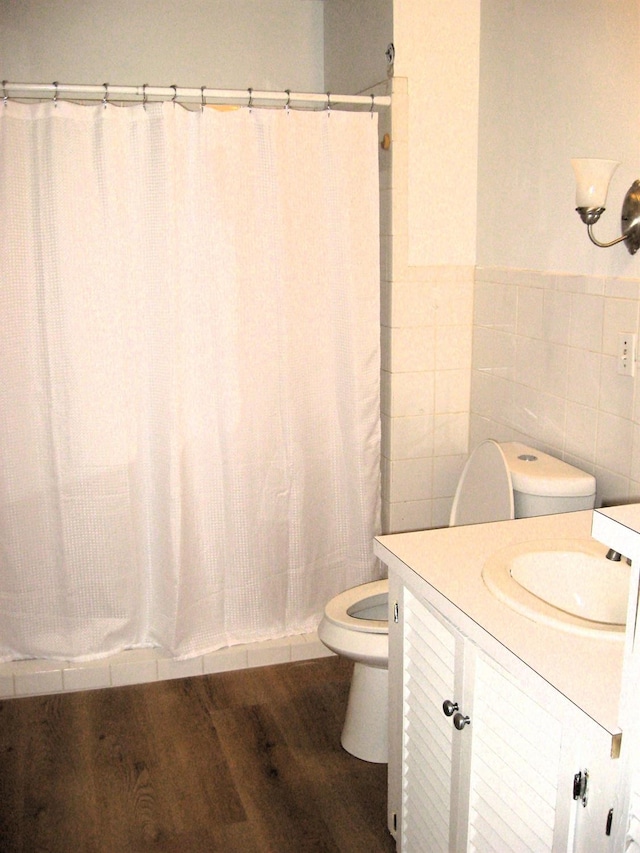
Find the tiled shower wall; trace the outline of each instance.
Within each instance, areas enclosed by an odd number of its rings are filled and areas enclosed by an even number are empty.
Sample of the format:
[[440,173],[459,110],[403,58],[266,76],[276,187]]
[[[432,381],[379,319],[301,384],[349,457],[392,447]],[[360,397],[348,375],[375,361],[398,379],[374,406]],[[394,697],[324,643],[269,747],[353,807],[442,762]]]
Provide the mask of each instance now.
[[381,401],[382,424],[382,532],[396,532],[446,525],[457,480],[468,449],[468,442],[474,267],[450,266],[415,266],[408,263],[408,167],[409,149],[407,80],[396,76],[388,83],[392,87],[393,110],[380,116],[381,137],[387,131],[391,137],[391,149],[381,152],[381,235],[382,277],[381,332],[382,358]]
[[470,448],[488,436],[500,440],[520,440],[556,455],[597,476],[599,502],[609,504],[640,499],[640,401],[637,394],[638,378],[617,373],[617,349],[619,332],[638,333],[640,280],[566,275],[513,269],[477,268],[476,273],[473,342],[470,435]]
[[157,648],[131,649],[101,659],[77,663],[73,662],[28,659],[0,664],[0,699],[122,686],[210,674],[295,661],[300,661],[332,655],[315,633],[292,636],[273,640],[233,646],[185,660],[173,659]]

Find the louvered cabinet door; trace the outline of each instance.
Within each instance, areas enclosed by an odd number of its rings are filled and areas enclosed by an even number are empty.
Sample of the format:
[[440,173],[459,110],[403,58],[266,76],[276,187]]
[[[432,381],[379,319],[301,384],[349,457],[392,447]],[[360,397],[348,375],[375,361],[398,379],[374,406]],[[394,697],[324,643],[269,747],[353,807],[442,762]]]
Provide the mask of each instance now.
[[[390,828],[402,853],[568,853],[611,853],[609,810],[614,806],[617,763],[612,756],[612,736],[502,646],[498,660],[434,607],[392,577],[389,600],[398,602],[398,619],[390,622],[390,761],[389,766]],[[574,775],[587,770],[590,784],[584,801],[574,799]]]
[[[612,756],[613,742],[610,734],[534,673],[524,677],[504,668],[476,647],[473,669],[473,701],[470,726],[474,729],[470,752],[467,842],[462,849],[479,853],[502,853],[507,850],[531,853],[578,851],[582,853],[606,853],[611,850],[609,810],[613,807],[618,763]],[[589,776],[584,798],[574,799],[574,777],[586,772]]]
[[[427,851],[437,853],[460,849],[457,832],[459,824],[458,806],[461,787],[467,784],[460,771],[464,764],[461,760],[465,733],[454,728],[453,717],[464,705],[463,637],[406,590],[404,600],[404,639],[402,762],[402,807],[400,849],[406,853]],[[443,711],[444,701],[451,702],[448,714]]]
[[[473,736],[470,771],[467,850],[482,853],[512,851],[550,851],[554,849],[559,771],[562,742],[562,722],[554,713],[537,702],[500,666],[478,651],[475,662],[474,695],[472,718]],[[570,802],[570,791],[566,790],[566,799]]]
[[[554,849],[557,790],[562,740],[562,721],[527,693],[513,676],[485,655],[476,645],[407,590],[404,601],[403,749],[401,849],[404,853],[456,853],[460,851],[537,853]],[[448,715],[443,709],[444,702],[451,701]]]

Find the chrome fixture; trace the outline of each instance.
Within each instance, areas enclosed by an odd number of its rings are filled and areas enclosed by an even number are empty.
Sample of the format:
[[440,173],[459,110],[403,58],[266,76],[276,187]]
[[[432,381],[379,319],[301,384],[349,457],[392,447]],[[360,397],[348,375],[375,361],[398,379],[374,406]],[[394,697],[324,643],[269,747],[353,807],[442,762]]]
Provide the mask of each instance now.
[[592,228],[605,210],[607,194],[612,176],[619,163],[618,161],[599,159],[571,159],[576,179],[576,209],[582,220],[587,226],[589,239],[598,247],[607,248],[624,241],[630,254],[635,254],[640,246],[640,180],[635,180],[625,195],[621,215],[621,224],[622,236],[607,243],[600,242],[593,234]]

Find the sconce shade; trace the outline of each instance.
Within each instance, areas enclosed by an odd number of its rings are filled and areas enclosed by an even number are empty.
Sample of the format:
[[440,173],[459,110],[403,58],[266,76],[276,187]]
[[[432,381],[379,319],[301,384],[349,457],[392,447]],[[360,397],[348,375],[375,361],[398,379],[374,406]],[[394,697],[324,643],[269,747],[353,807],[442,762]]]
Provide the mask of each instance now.
[[602,209],[606,208],[606,202],[610,181],[619,163],[618,161],[599,159],[572,159],[571,163],[573,167],[576,179],[576,208],[597,209]]
[[605,243],[597,239],[593,232],[593,227],[598,221],[605,208],[610,181],[619,163],[618,161],[599,159],[570,159],[576,178],[576,210],[587,227],[588,236],[592,243],[601,248],[608,248],[624,241],[630,254],[635,254],[640,248],[640,180],[636,180],[629,188],[624,199],[621,216],[621,236]]

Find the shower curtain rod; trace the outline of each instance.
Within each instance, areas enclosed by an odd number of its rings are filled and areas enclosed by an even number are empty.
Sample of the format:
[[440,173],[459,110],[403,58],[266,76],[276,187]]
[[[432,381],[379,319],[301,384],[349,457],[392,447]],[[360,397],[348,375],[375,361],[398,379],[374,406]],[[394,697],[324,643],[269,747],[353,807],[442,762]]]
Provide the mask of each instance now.
[[2,97],[4,101],[8,99],[42,99],[116,102],[146,102],[173,101],[185,105],[201,106],[210,105],[226,105],[260,107],[289,107],[297,109],[344,109],[366,111],[377,111],[391,105],[390,96],[376,95],[350,95],[327,93],[296,93],[288,91],[257,91],[250,88],[243,90],[180,87],[173,85],[166,88],[146,85],[128,86],[106,84],[98,85],[51,83],[18,83],[2,81]]

